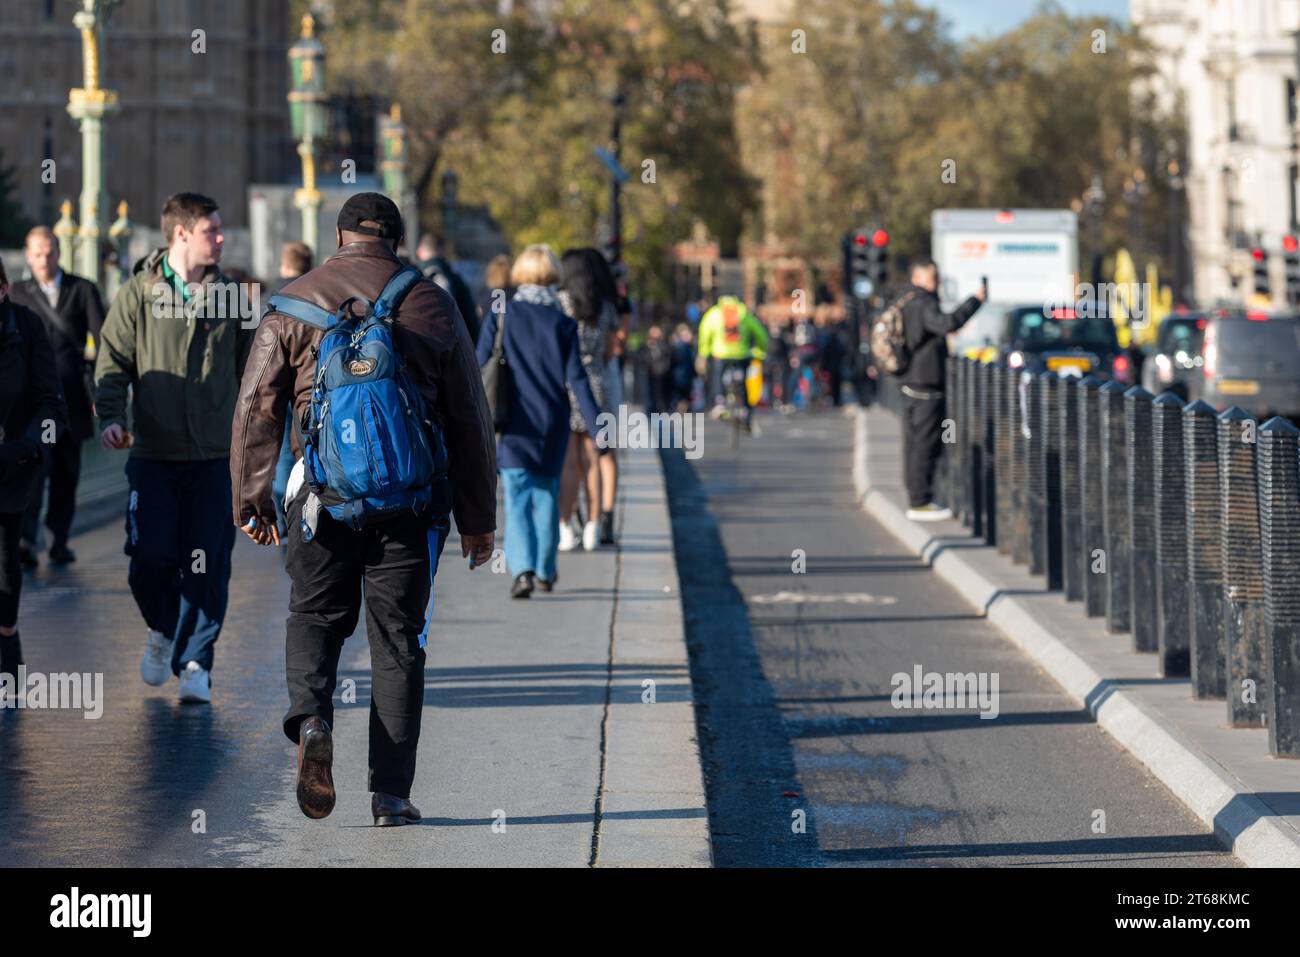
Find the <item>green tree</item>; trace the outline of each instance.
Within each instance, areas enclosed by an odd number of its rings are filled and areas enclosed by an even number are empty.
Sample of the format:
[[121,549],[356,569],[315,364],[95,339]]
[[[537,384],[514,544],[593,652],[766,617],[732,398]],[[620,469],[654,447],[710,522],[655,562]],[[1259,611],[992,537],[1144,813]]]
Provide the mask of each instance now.
[[746,217],[757,203],[757,185],[744,168],[734,121],[736,92],[752,75],[753,48],[732,23],[729,0],[698,0],[690,4],[637,0],[616,4],[564,0],[540,15],[530,4],[516,3],[506,15],[481,0],[377,0],[365,5],[337,5],[327,36],[332,87],[339,90],[384,92],[400,102],[411,137],[412,181],[426,212],[436,211],[438,171],[450,165],[459,173],[463,201],[487,204],[513,245],[544,240],[559,247],[594,244],[609,214],[609,177],[592,148],[608,145],[615,92],[625,96],[622,159],[632,178],[623,191],[623,250],[644,291],[655,296],[666,289],[666,247],[687,235],[693,218],[701,218],[729,254],[736,254]]
[[[894,249],[903,255],[928,249],[931,211],[948,207],[1069,207],[1099,174],[1111,200],[1104,211],[1108,246],[1124,241],[1129,215],[1120,197],[1136,166],[1145,165],[1152,189],[1142,205],[1147,235],[1163,236],[1168,197],[1156,158],[1179,150],[1182,130],[1139,91],[1150,70],[1149,55],[1136,36],[1120,23],[1096,17],[1072,17],[1050,2],[1017,29],[994,38],[955,45],[938,15],[910,0],[802,0],[784,25],[768,37],[765,77],[743,104],[740,126],[751,149],[747,158],[768,184],[766,216],[760,227],[766,242],[809,257],[833,255],[843,230],[878,219],[894,234]],[[790,50],[793,30],[804,30],[807,53]],[[1095,30],[1105,30],[1106,53],[1096,52]]]

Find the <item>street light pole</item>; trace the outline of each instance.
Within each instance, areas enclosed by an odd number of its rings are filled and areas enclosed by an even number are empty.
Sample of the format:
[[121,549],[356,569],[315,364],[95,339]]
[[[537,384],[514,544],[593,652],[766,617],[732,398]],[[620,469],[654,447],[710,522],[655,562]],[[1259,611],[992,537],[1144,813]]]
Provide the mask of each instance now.
[[73,23],[81,33],[83,53],[83,87],[69,90],[68,114],[79,123],[82,136],[82,190],[80,198],[80,224],[75,243],[76,272],[98,285],[101,281],[100,230],[100,214],[107,206],[103,164],[103,120],[106,115],[116,111],[118,104],[116,92],[100,87],[101,30],[110,8],[121,0],[82,0],[82,8],[73,16]]
[[1174,291],[1175,305],[1186,300],[1183,275],[1183,245],[1181,216],[1182,210],[1182,191],[1185,185],[1180,164],[1177,158],[1171,158],[1166,166],[1169,177],[1169,241],[1171,261],[1171,284]]
[[[608,257],[611,264],[619,263],[621,256],[621,183],[618,175],[611,170],[610,240],[608,250]],[[617,166],[620,160],[621,138],[621,124],[625,99],[621,93],[617,93],[610,99],[614,109],[609,150]]]
[[293,134],[298,143],[297,151],[302,161],[302,187],[295,191],[294,201],[302,216],[302,240],[316,254],[318,242],[318,216],[322,198],[316,184],[316,144],[325,135],[327,120],[324,86],[325,50],[315,35],[315,18],[311,12],[303,15],[300,37],[290,48],[288,53],[291,73],[291,89],[288,96]]
[[1092,242],[1093,250],[1091,269],[1091,281],[1095,292],[1102,282],[1103,246],[1103,235],[1102,231],[1105,200],[1106,196],[1101,175],[1094,175],[1090,186],[1084,195],[1091,221],[1093,236]]

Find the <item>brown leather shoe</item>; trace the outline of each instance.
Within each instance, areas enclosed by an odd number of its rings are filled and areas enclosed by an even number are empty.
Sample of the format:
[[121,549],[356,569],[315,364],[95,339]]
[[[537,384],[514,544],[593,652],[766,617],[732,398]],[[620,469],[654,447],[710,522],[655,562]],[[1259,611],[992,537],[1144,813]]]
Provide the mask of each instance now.
[[417,822],[421,820],[420,811],[407,799],[380,792],[374,792],[372,796],[372,812],[375,826],[395,826],[402,825],[408,822]]
[[314,716],[305,719],[300,723],[298,759],[297,798],[301,810],[308,818],[319,819],[327,817],[334,808],[336,796],[332,778],[332,739],[329,726],[323,719]]

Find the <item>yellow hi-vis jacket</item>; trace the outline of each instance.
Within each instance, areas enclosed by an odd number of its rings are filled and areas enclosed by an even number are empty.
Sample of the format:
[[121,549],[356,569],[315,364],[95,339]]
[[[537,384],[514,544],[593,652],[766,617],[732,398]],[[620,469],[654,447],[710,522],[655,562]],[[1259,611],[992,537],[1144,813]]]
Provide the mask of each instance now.
[[724,296],[703,315],[698,329],[699,357],[723,360],[742,360],[752,358],[764,359],[768,335],[763,325],[737,297]]

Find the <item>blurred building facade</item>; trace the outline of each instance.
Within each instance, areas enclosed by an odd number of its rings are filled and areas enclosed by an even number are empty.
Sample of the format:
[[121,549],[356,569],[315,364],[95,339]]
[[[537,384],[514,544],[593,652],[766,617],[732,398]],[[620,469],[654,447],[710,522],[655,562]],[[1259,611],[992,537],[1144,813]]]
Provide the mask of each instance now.
[[[102,83],[117,93],[121,109],[106,119],[105,165],[108,197],[113,206],[125,198],[133,221],[156,228],[164,198],[177,191],[193,190],[212,195],[221,205],[224,223],[236,230],[248,226],[246,191],[249,183],[287,180],[295,174],[296,160],[288,116],[286,50],[290,42],[289,0],[135,0],[113,7],[103,36]],[[17,198],[32,221],[52,225],[64,198],[76,202],[81,190],[81,134],[66,110],[69,88],[82,85],[82,45],[71,17],[81,5],[75,0],[4,0],[0,26],[0,158],[16,171]],[[42,163],[54,159],[54,182],[42,182]]]
[[1249,299],[1254,291],[1252,250],[1262,248],[1269,257],[1273,303],[1284,303],[1283,238],[1298,231],[1297,67],[1300,0],[1131,0],[1131,21],[1157,49],[1158,75],[1151,81],[1165,105],[1179,109],[1188,126],[1186,185],[1189,216],[1188,243],[1196,300],[1203,305]]

